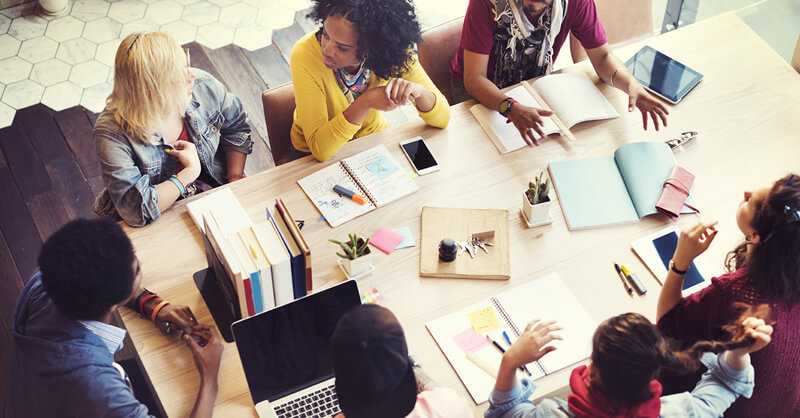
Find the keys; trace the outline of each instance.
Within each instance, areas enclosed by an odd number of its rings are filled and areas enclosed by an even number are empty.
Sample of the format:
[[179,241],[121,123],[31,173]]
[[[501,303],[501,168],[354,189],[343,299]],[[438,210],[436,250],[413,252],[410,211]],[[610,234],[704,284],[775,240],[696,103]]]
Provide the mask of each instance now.
[[476,251],[473,245],[470,243],[463,241],[457,241],[456,243],[461,250],[469,254],[471,258],[475,258]]

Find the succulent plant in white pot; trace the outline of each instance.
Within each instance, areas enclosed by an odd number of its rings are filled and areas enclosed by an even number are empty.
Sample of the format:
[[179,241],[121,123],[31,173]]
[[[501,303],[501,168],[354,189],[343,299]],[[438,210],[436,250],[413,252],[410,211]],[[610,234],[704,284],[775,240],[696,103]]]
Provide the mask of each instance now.
[[549,196],[550,184],[550,180],[544,171],[540,171],[538,175],[530,182],[527,189],[523,194],[523,205],[522,210],[527,222],[530,227],[545,225],[552,222],[550,215],[551,200]]
[[338,245],[341,251],[337,251],[336,255],[341,258],[340,262],[347,275],[352,278],[364,274],[372,269],[369,244],[369,238],[360,238],[357,234],[349,233],[347,241],[340,241],[332,239],[328,240],[332,243]]

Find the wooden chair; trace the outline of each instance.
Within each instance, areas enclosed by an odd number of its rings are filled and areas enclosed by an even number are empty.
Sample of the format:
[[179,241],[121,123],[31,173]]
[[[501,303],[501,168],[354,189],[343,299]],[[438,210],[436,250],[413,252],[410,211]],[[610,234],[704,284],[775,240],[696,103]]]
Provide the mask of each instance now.
[[450,62],[459,45],[463,23],[463,16],[453,20],[426,30],[422,35],[422,40],[418,46],[420,64],[434,83],[448,100],[451,105],[456,103],[452,101]]
[[[609,45],[624,43],[653,35],[652,14],[652,0],[639,0],[635,1],[625,0],[596,0],[596,4],[598,16],[606,30]],[[576,38],[570,33],[570,50],[574,62],[578,62],[588,58],[585,50]]]
[[276,166],[289,162],[302,156],[293,149],[290,140],[290,133],[293,121],[293,115],[295,108],[295,101],[293,88],[293,84],[290,83],[262,92],[262,101],[266,123],[267,134],[273,159]]

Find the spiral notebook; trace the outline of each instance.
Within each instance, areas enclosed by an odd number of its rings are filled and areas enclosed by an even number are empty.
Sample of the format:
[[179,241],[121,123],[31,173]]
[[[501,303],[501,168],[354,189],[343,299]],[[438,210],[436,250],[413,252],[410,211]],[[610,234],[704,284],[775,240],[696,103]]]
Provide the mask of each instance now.
[[[416,191],[418,187],[408,171],[397,162],[384,145],[379,145],[330,165],[298,181],[299,185],[331,227],[336,227],[348,221]],[[339,185],[353,191],[367,199],[366,204],[361,205],[333,191],[334,185]]]
[[515,287],[488,299],[427,323],[426,326],[477,405],[486,401],[494,385],[501,358],[497,349],[490,343],[477,348],[478,343],[464,344],[465,334],[474,332],[507,346],[501,334],[504,330],[514,341],[532,319],[556,320],[564,329],[558,332],[563,338],[552,343],[557,349],[527,366],[534,381],[588,358],[591,353],[591,340],[597,324],[579,302],[573,293],[557,275],[553,273],[523,285]]

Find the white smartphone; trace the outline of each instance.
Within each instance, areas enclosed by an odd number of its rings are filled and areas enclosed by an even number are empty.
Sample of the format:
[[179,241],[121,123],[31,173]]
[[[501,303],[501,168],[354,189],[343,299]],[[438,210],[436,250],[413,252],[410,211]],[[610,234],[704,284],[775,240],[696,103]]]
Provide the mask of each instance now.
[[407,158],[414,168],[417,174],[422,175],[431,173],[439,170],[439,166],[436,160],[424,141],[422,137],[416,137],[404,141],[400,143],[400,146]]

